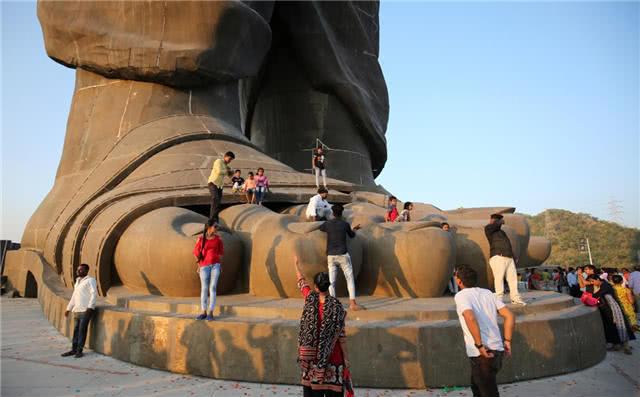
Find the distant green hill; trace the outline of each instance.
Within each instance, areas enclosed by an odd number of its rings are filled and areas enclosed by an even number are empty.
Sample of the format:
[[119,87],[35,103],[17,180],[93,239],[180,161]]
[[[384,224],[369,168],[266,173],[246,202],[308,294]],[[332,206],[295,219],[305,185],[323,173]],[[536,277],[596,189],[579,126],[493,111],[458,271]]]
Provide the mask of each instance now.
[[589,260],[587,252],[579,252],[579,240],[588,236],[594,263],[599,266],[612,267],[628,267],[638,263],[638,250],[640,250],[640,229],[624,227],[612,222],[604,221],[583,213],[573,213],[569,211],[556,209],[550,209],[534,216],[528,216],[531,229],[531,235],[543,236],[552,241],[552,248],[551,255],[545,264],[555,264],[563,266],[574,266],[582,264],[587,264]]

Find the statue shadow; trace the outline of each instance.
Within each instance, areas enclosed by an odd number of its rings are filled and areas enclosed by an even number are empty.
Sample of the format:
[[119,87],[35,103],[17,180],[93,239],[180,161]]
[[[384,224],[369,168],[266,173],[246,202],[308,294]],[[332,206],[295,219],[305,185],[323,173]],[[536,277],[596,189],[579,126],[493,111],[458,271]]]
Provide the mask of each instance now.
[[489,288],[493,286],[493,278],[489,264],[480,245],[470,237],[470,233],[464,233],[462,228],[457,228],[454,235],[456,246],[456,257],[455,266],[467,265],[473,268],[478,273],[478,287]]
[[[384,230],[383,234],[375,238],[369,237],[368,247],[365,254],[365,260],[357,282],[360,294],[369,295],[375,295],[380,289],[385,290],[390,295],[396,297],[417,297],[417,295],[409,283],[395,252],[396,238],[391,231]],[[389,251],[385,251],[385,249],[379,247],[393,247]]]
[[180,339],[180,343],[186,351],[185,366],[188,373],[195,375],[214,377],[218,374],[222,361],[219,353],[216,348],[216,335],[213,329],[205,321],[195,321],[185,327]]
[[94,325],[93,331],[90,335],[91,347],[95,350],[109,354],[115,358],[135,364],[152,368],[168,369],[170,365],[168,353],[164,347],[160,348],[156,346],[163,345],[163,340],[158,336],[164,333],[163,327],[167,321],[161,318],[134,314],[123,311],[114,317],[120,317],[117,321],[117,329],[113,331],[109,339],[106,334],[109,324],[104,324],[101,311],[97,317],[93,319]]
[[[352,365],[351,370],[353,378],[354,386],[358,387],[362,385],[358,379],[367,379],[367,387],[387,388],[391,387],[401,387],[409,381],[415,383],[415,379],[411,379],[411,372],[403,370],[406,366],[419,360],[415,344],[411,340],[399,335],[394,334],[386,330],[379,333],[379,338],[372,340],[370,332],[350,329],[347,324],[347,347]],[[362,366],[356,365],[358,363],[367,365]]]
[[269,250],[265,263],[265,268],[268,274],[271,281],[278,292],[278,296],[283,297],[287,297],[286,293],[279,275],[278,274],[276,262],[276,250],[282,241],[283,238],[281,234],[275,237],[275,238]]
[[[263,358],[254,360],[252,352],[240,346],[246,343],[255,348],[263,349],[269,346],[273,346],[277,338],[275,335],[267,340],[261,339],[257,341],[251,339],[251,324],[245,334],[236,332],[232,327],[227,328],[223,321],[215,323],[210,323],[203,321],[192,321],[184,330],[180,338],[180,343],[186,352],[185,362],[186,372],[190,374],[223,379],[237,379],[241,377],[247,381],[259,381],[263,379],[263,371],[256,367],[256,362],[266,365],[277,365],[277,362],[268,362]],[[266,357],[274,356],[262,354]]]
[[162,296],[162,292],[158,289],[156,285],[152,283],[144,272],[140,272],[140,274],[145,283],[147,289],[150,294]]

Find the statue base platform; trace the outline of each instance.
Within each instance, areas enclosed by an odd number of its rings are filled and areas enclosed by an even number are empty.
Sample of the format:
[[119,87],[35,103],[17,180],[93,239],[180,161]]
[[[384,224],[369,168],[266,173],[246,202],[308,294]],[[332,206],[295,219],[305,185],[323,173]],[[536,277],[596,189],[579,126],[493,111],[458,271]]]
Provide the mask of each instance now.
[[[194,318],[200,311],[198,298],[170,298],[132,293],[123,287],[112,287],[105,298],[100,298],[97,314],[92,323],[87,344],[94,351],[142,366],[221,379],[256,382],[298,384],[299,370],[296,362],[298,326],[303,299],[259,298],[245,294],[218,296],[215,322],[199,321]],[[418,299],[370,297],[363,296],[358,299],[367,311],[349,311],[347,319],[348,346],[355,386],[394,388],[427,388],[469,384],[470,369],[452,297]],[[523,297],[531,303],[527,307],[510,306],[518,316],[513,342],[513,357],[505,360],[498,382],[505,383],[561,374],[587,368],[601,361],[606,353],[600,316],[597,310],[584,306],[569,296],[550,292],[526,292]],[[5,272],[11,280],[25,280],[23,285],[12,285],[23,296],[37,296],[49,321],[65,335],[71,337],[73,329],[72,319],[63,316],[72,291],[64,286],[59,277],[36,251],[23,250],[7,252]]]

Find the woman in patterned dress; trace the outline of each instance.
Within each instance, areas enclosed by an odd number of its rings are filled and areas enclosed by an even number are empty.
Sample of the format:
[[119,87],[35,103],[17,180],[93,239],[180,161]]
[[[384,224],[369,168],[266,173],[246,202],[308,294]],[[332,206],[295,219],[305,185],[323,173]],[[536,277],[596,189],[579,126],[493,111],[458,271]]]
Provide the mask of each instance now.
[[615,292],[617,299],[633,330],[636,331],[638,330],[638,326],[637,319],[634,307],[634,298],[631,290],[623,285],[623,276],[619,275],[613,275],[612,278],[613,284],[613,288]]
[[294,259],[298,286],[305,299],[300,326],[298,354],[298,359],[302,372],[303,397],[328,397],[343,396],[345,379],[345,369],[349,367],[346,345],[345,324],[346,312],[339,300],[329,295],[328,290],[330,285],[329,276],[325,271],[315,275],[313,289],[308,285],[300,269],[297,256]]
[[615,298],[615,292],[609,283],[603,280],[597,274],[592,274],[587,277],[587,282],[594,286],[594,288],[600,288],[592,296],[598,300],[598,307],[602,318],[605,334],[606,342],[611,345],[610,349],[617,350],[623,349],[625,354],[631,354],[631,350],[628,344],[628,341],[635,338],[623,313]]

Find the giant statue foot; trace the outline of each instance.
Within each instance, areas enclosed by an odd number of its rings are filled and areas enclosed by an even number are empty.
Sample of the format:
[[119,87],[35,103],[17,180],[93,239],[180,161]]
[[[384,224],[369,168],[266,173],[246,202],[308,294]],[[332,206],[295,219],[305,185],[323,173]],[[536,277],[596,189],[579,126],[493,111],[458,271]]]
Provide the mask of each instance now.
[[[327,147],[329,202],[345,204],[345,220],[363,227],[349,243],[359,297],[371,310],[349,314],[346,330],[353,347],[354,379],[362,385],[380,387],[423,387],[464,383],[469,376],[459,371],[467,357],[462,350],[461,333],[450,299],[441,297],[456,265],[469,263],[479,271],[481,286],[491,286],[492,276],[488,264],[488,245],[483,229],[491,213],[501,212],[520,267],[540,265],[549,255],[550,243],[530,235],[526,219],[510,207],[446,210],[416,202],[411,223],[384,223],[387,193],[374,182],[387,160],[385,133],[389,110],[386,86],[378,60],[378,2],[294,2],[186,1],[39,1],[38,12],[48,55],[60,64],[76,69],[76,81],[63,150],[55,183],[26,226],[20,251],[8,253],[4,271],[11,285],[23,295],[38,298],[48,319],[65,335],[71,332],[71,320],[64,316],[78,264],[88,263],[101,292],[88,343],[93,350],[138,364],[184,373],[261,382],[296,382],[300,376],[294,359],[300,305],[292,259],[297,255],[308,278],[326,269],[326,237],[317,223],[304,220],[304,206],[317,191],[311,171],[311,151],[319,142]],[[507,381],[547,376],[591,365],[604,357],[604,347],[581,361],[573,358],[595,340],[603,340],[601,327],[593,326],[597,313],[564,297],[552,296],[516,311],[519,316],[514,354],[527,359],[501,373]],[[220,217],[225,251],[218,288],[220,321],[202,322],[186,316],[198,311],[199,282],[192,250],[210,210],[207,182],[213,161],[229,150],[237,156],[231,166],[246,174],[262,166],[272,186],[263,206],[246,204],[243,196],[225,191]],[[586,329],[588,338],[563,338],[575,329]],[[338,295],[345,296],[345,283],[341,274],[337,282]],[[453,227],[450,233],[439,228],[444,220]]]
[[[26,226],[22,246],[40,253],[70,288],[75,269],[80,263],[89,263],[103,295],[114,285],[123,285],[149,293],[172,296],[197,294],[198,288],[189,247],[208,210],[209,196],[206,184],[212,161],[230,149],[238,158],[232,165],[245,173],[264,167],[272,188],[264,209],[247,206],[232,207],[245,199],[239,195],[225,195],[222,202],[229,207],[221,216],[230,232],[222,235],[229,248],[220,292],[249,291],[257,295],[292,296],[286,264],[293,253],[301,255],[309,273],[325,268],[323,234],[295,216],[295,206],[305,203],[316,192],[315,181],[309,172],[310,150],[319,139],[331,148],[328,158],[330,201],[350,204],[348,218],[364,225],[352,248],[361,294],[420,297],[439,296],[456,263],[469,263],[487,275],[486,241],[481,231],[490,209],[445,212],[429,205],[417,205],[416,222],[401,225],[381,223],[385,197],[373,181],[386,162],[385,132],[388,113],[388,96],[378,60],[378,4],[374,2],[297,2],[287,3],[197,2],[41,2],[37,6],[48,55],[63,65],[76,68],[76,81],[63,152],[54,186]],[[545,249],[532,250],[525,218],[508,214],[507,226],[523,264],[546,258]],[[437,228],[441,220],[450,220],[458,233],[448,234]],[[504,208],[495,211],[511,213],[514,209]]]
[[[25,248],[38,250],[68,286],[72,285],[75,268],[81,263],[89,263],[104,295],[112,285],[124,285],[147,293],[174,296],[192,296],[198,293],[198,280],[193,268],[191,248],[208,212],[209,194],[206,184],[213,160],[228,150],[235,152],[237,159],[231,165],[246,174],[263,166],[272,183],[265,209],[252,205],[235,206],[245,201],[242,195],[225,194],[223,201],[228,208],[220,215],[230,233],[223,235],[231,254],[227,256],[220,292],[249,292],[261,296],[292,296],[296,294],[288,263],[295,252],[301,256],[309,274],[326,268],[324,249],[325,236],[300,216],[303,206],[316,191],[315,180],[311,174],[297,171],[260,151],[241,132],[231,116],[238,106],[228,100],[238,93],[234,85],[217,85],[207,89],[184,91],[153,83],[107,79],[92,73],[79,70],[63,155],[54,187],[28,223],[22,243]],[[383,219],[386,196],[377,187],[329,179],[330,201],[347,204],[347,220],[364,226],[352,248],[360,293],[368,295],[431,297],[441,295],[456,264],[470,264],[480,270],[483,285],[491,285],[491,274],[487,266],[488,245],[482,229],[492,211],[504,213],[508,232],[523,266],[542,262],[549,255],[547,243],[531,240],[525,217],[513,213],[514,208],[495,208],[442,211],[432,205],[416,204],[412,222],[385,224]],[[438,227],[445,220],[453,225],[454,233],[446,233]]]
[[[525,217],[511,213],[513,208],[491,208],[449,212],[436,210],[426,205],[418,205],[418,222],[384,223],[384,208],[374,203],[376,199],[383,199],[382,195],[356,192],[350,196],[355,201],[346,205],[345,220],[363,227],[349,245],[359,294],[366,295],[400,297],[436,297],[442,295],[456,265],[468,264],[479,270],[482,285],[487,286],[493,281],[488,264],[488,246],[483,228],[490,213],[503,212],[507,223],[504,229],[510,236],[521,266],[533,266],[550,254],[548,241],[531,241]],[[305,204],[284,208],[282,214],[258,205],[238,204],[221,211],[220,218],[227,231],[221,233],[226,249],[220,289],[221,293],[249,293],[255,296],[298,297],[291,257],[298,256],[308,277],[327,268],[325,251],[326,235],[317,229],[322,222],[307,222],[303,216]],[[120,237],[114,256],[115,270],[122,283],[133,291],[172,296],[198,296],[199,282],[193,268],[192,247],[206,217],[184,208],[172,207],[152,211],[135,220]],[[340,295],[345,295],[344,280],[340,276],[337,288]],[[452,224],[452,231],[446,232],[439,227],[444,220]]]

